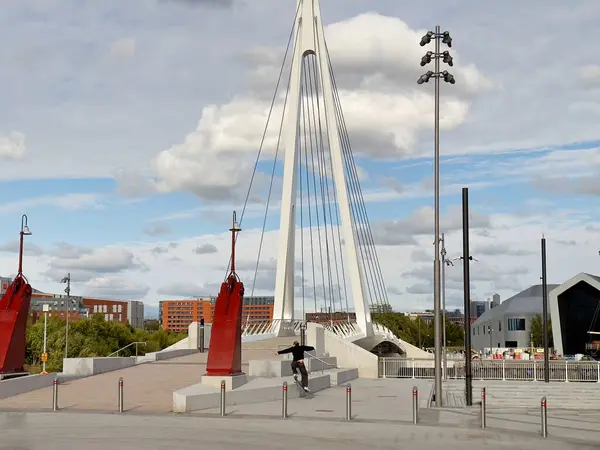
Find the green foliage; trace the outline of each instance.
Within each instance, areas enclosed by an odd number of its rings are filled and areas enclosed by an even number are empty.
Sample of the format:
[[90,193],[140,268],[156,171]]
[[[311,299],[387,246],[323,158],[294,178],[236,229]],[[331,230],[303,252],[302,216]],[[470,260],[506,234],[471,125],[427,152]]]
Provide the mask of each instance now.
[[[537,314],[531,319],[530,326],[530,332],[532,336],[533,342],[534,347],[541,347],[544,345],[543,338],[543,322],[541,314]],[[553,347],[552,323],[549,317],[548,320],[548,327],[549,343],[549,347]]]
[[[434,347],[434,325],[432,321],[428,324],[420,318],[412,319],[404,314],[391,312],[389,313],[373,314],[373,321],[387,327],[399,338],[411,344],[423,348]],[[447,347],[464,346],[464,329],[446,319],[446,335]]]
[[[90,318],[76,321],[69,323],[68,357],[72,358],[83,357],[104,357],[134,342],[145,342],[147,345],[138,345],[138,355],[161,350],[173,344],[186,337],[186,333],[175,334],[159,330],[154,332],[136,329],[118,322],[106,321],[102,315],[95,315]],[[48,319],[47,326],[47,351],[48,355],[47,372],[61,371],[66,339],[66,321],[53,317]],[[32,366],[41,366],[41,356],[43,352],[44,319],[27,328],[26,364]],[[119,356],[135,356],[136,348],[135,344],[119,352]]]

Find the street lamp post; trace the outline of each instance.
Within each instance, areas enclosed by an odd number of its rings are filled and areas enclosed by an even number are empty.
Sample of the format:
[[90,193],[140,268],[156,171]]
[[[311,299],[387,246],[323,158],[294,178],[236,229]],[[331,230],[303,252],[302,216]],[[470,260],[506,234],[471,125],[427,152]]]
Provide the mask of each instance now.
[[65,288],[65,292],[67,295],[65,311],[66,315],[66,328],[65,353],[64,358],[68,358],[68,350],[69,328],[70,302],[70,286],[71,280],[70,273],[68,273],[67,276],[61,279],[61,283],[66,283],[67,287]]
[[22,274],[23,253],[24,243],[24,236],[28,236],[33,235],[29,228],[27,223],[28,219],[27,215],[23,214],[22,219],[20,235],[19,252],[19,256],[18,275]]
[[492,336],[493,328],[492,330],[491,319],[488,326],[488,330],[490,341],[490,356],[492,356],[492,349],[493,341]]
[[49,304],[43,304],[44,321],[43,338],[43,342],[42,365],[42,370],[41,374],[47,374],[46,368],[47,354],[47,316],[49,309]]
[[452,265],[451,261],[447,260],[446,256],[447,254],[445,246],[445,237],[443,232],[441,235],[441,246],[442,244],[441,253],[441,273],[442,271],[441,280],[442,287],[441,290],[442,299],[443,335],[443,379],[447,381],[447,350],[446,327],[446,288],[445,283],[446,279],[445,268],[446,265]]
[[442,393],[441,322],[440,311],[441,307],[440,294],[440,242],[439,197],[440,193],[439,170],[439,131],[440,113],[439,109],[440,97],[440,78],[451,84],[455,83],[454,76],[447,71],[440,72],[440,60],[453,67],[453,60],[448,51],[440,52],[440,44],[443,43],[451,47],[452,39],[448,30],[442,33],[438,24],[434,32],[430,31],[421,39],[420,45],[424,46],[435,40],[435,52],[428,51],[419,64],[424,67],[434,59],[435,71],[428,71],[417,80],[418,84],[428,83],[431,78],[435,79],[435,85],[434,138],[434,229],[434,244],[435,248],[434,271],[434,340],[435,362],[435,402],[437,407],[442,406]]

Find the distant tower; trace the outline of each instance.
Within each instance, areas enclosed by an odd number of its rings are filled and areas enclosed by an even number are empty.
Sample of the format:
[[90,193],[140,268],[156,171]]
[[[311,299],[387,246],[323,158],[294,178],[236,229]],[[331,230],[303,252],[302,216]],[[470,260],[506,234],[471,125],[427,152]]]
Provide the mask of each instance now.
[[500,295],[496,293],[495,293],[492,298],[492,301],[493,307],[496,307],[500,305],[501,304]]

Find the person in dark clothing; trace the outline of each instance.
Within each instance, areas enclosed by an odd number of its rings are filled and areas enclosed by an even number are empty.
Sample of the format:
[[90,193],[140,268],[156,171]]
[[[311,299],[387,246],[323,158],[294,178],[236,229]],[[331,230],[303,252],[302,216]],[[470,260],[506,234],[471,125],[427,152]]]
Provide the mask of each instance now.
[[277,352],[278,355],[292,353],[293,357],[291,365],[295,380],[298,381],[298,370],[301,375],[301,383],[303,388],[306,392],[310,392],[308,388],[308,373],[306,367],[304,363],[304,351],[312,351],[315,349],[312,346],[300,345],[299,342],[295,341],[292,346],[286,349]]

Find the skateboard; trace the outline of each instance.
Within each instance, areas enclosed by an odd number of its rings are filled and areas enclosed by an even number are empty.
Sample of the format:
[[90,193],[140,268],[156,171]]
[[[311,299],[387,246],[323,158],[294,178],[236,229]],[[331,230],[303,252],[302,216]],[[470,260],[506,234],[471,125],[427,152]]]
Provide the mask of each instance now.
[[300,379],[295,376],[293,378],[295,383],[298,387],[300,391],[301,397],[307,397],[311,395],[311,393],[305,391],[302,384]]

